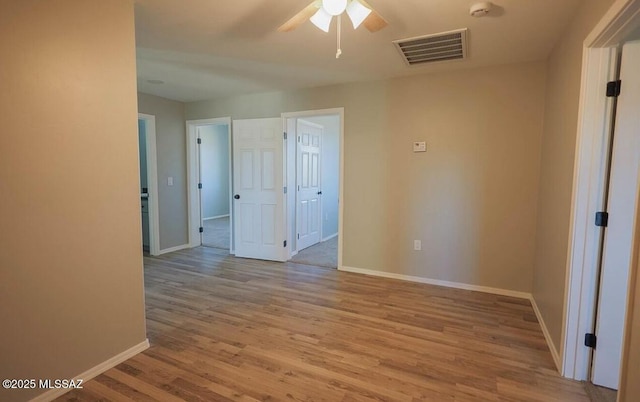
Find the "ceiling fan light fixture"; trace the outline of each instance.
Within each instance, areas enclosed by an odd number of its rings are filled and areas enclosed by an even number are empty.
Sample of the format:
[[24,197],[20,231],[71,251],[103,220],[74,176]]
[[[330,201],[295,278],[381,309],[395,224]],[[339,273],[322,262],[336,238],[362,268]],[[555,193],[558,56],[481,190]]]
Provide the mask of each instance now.
[[321,8],[325,10],[329,15],[335,16],[339,15],[343,13],[347,7],[348,0],[322,0],[322,6]]
[[357,0],[353,0],[347,5],[346,11],[350,18],[355,29],[357,29],[362,23],[368,17],[372,11]]
[[322,6],[309,20],[317,27],[323,31],[328,33],[333,16],[325,11],[325,10]]

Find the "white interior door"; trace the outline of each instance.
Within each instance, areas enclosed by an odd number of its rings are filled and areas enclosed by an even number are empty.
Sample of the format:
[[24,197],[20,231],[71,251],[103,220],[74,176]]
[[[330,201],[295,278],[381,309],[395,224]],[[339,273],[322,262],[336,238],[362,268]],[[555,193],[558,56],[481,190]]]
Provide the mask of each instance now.
[[625,44],[623,48],[621,70],[622,90],[619,96],[613,149],[609,198],[609,219],[605,234],[605,238],[596,329],[597,343],[593,359],[592,380],[594,384],[614,389],[618,389],[624,327],[633,244],[634,225],[637,207],[638,184],[640,163],[640,68],[640,41]]
[[313,123],[298,119],[297,126],[298,143],[297,148],[297,227],[298,236],[297,249],[299,251],[318,243],[321,238],[321,194],[321,148],[323,127]]
[[270,119],[233,120],[234,215],[235,254],[240,257],[279,261],[285,261],[285,225],[283,179],[284,170],[283,149],[284,148],[282,122],[281,118],[268,118]]

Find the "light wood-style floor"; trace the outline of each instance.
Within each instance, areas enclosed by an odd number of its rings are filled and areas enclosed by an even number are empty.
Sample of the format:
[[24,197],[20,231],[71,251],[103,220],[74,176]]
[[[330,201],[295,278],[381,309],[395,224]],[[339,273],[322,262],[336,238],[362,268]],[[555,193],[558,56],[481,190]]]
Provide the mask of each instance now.
[[372,277],[309,266],[237,259],[220,250],[202,247],[157,258],[145,257],[145,272],[148,334],[151,348],[88,382],[83,390],[72,392],[59,399],[70,401],[112,400],[269,401],[589,401],[582,385],[562,378],[558,375],[529,302],[512,298]]

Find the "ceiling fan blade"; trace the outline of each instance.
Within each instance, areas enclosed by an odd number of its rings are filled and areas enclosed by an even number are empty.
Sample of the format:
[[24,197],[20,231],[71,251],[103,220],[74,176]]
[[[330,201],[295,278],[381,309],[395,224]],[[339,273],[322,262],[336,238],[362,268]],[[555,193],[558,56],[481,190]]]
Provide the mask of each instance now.
[[363,25],[371,32],[376,32],[384,28],[388,25],[388,22],[364,0],[358,0],[361,4],[368,8],[372,10],[368,17],[364,20]]
[[314,1],[297,14],[282,25],[278,28],[278,32],[289,32],[295,30],[299,26],[310,19],[319,9],[319,1]]

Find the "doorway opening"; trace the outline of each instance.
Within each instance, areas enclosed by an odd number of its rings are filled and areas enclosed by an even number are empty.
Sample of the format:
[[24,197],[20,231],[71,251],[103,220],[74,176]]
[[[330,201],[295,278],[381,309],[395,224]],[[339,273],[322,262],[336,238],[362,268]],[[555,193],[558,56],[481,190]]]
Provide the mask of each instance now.
[[287,135],[287,160],[286,164],[287,188],[293,190],[287,192],[287,216],[289,237],[291,241],[289,250],[291,262],[337,269],[341,264],[341,209],[340,198],[342,181],[343,109],[330,109],[283,114]]
[[140,181],[141,207],[142,239],[143,251],[152,255],[159,255],[159,223],[157,166],[155,116],[144,114],[138,114],[139,165]]
[[[570,254],[565,323],[563,330],[563,351],[561,372],[564,376],[617,390],[621,382],[621,365],[623,357],[623,341],[628,321],[626,313],[632,288],[630,279],[633,267],[632,256],[639,240],[635,235],[638,200],[638,169],[640,165],[640,143],[634,130],[640,123],[640,119],[635,111],[640,103],[640,75],[635,67],[640,60],[640,43],[626,43],[638,38],[640,0],[618,0],[585,41],[585,62],[583,68],[580,115],[574,186]],[[618,79],[622,79],[622,91],[616,91]],[[617,53],[622,45],[622,57]]]
[[189,242],[191,247],[206,246],[233,252],[232,228],[233,218],[231,197],[232,187],[232,153],[231,122],[230,118],[187,121],[187,135],[189,167]]

